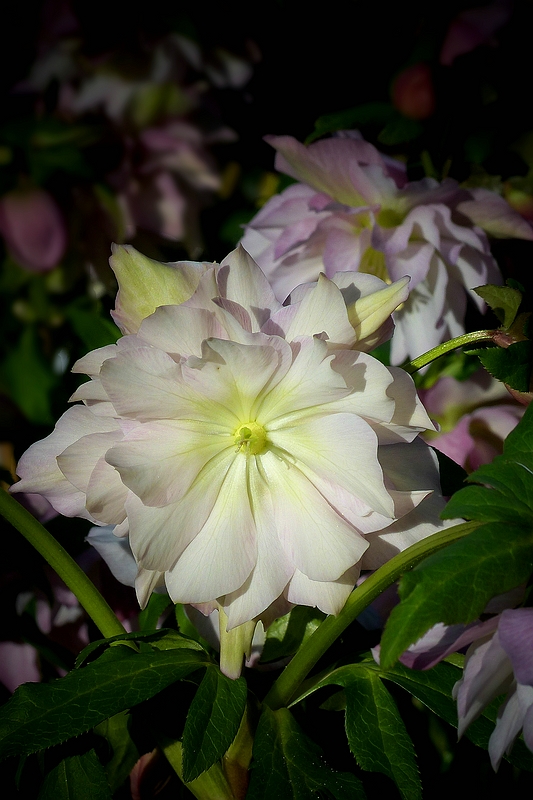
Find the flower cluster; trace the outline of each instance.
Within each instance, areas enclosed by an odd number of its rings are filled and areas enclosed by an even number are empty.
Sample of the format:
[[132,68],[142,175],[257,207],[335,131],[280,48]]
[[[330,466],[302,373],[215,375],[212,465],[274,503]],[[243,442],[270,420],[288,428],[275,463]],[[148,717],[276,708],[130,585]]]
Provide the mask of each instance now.
[[269,278],[281,301],[300,283],[315,279],[320,271],[330,276],[341,270],[358,270],[393,282],[405,275],[411,276],[410,297],[395,314],[396,330],[391,349],[391,363],[399,364],[409,357],[415,357],[444,341],[464,333],[464,321],[468,296],[481,310],[484,303],[471,289],[484,283],[501,283],[501,277],[483,228],[492,235],[533,239],[533,228],[498,195],[485,189],[465,190],[450,178],[440,183],[431,178],[408,183],[404,164],[379,154],[372,145],[357,136],[347,133],[304,146],[289,136],[270,136],[265,138],[277,151],[276,168],[299,181],[269,200],[249,224],[241,241]]
[[526,746],[533,751],[533,608],[507,608],[486,620],[465,625],[448,626],[440,624],[435,626],[402,656],[402,662],[408,666],[420,669],[428,669],[451,653],[467,647],[463,676],[455,685],[453,693],[457,701],[459,723],[458,732],[460,736],[491,702],[501,695],[506,694],[505,700],[499,709],[496,724],[489,741],[489,753],[493,767],[496,771],[504,754],[509,753],[518,735],[522,729]]
[[127,536],[137,564],[136,591],[143,606],[154,588],[165,585],[173,601],[196,604],[207,614],[219,604],[232,628],[263,615],[277,616],[295,604],[316,605],[327,613],[338,613],[362,569],[375,569],[398,551],[443,526],[438,516],[442,507],[436,458],[417,434],[433,426],[417,396],[412,379],[401,369],[385,366],[365,352],[391,335],[390,313],[408,298],[408,278],[389,285],[374,276],[345,271],[299,287],[289,305],[281,306],[260,269],[241,246],[219,264],[186,262],[164,265],[145,258],[130,247],[116,247],[111,262],[120,284],[114,317],[124,334],[117,343],[95,350],[77,362],[73,371],[90,375],[71,398],[83,403],[67,410],[50,436],[34,445],[22,456],[17,470],[21,478],[11,491],[42,494],[63,515],[84,517],[101,526],[112,526],[118,543]]

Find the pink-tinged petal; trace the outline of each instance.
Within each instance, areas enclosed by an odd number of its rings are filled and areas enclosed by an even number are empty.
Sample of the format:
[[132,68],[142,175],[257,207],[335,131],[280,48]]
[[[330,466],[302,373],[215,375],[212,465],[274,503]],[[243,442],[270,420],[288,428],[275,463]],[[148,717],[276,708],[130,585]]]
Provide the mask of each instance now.
[[174,305],[161,306],[151,315],[142,321],[139,331],[139,338],[144,342],[168,353],[182,356],[186,358],[191,355],[201,357],[201,345],[202,341],[211,337],[224,338],[224,330],[212,312],[203,309]]
[[124,483],[148,506],[163,506],[176,502],[186,494],[193,482],[206,464],[226,448],[235,449],[233,433],[219,425],[194,422],[190,420],[170,421],[145,423],[131,431],[124,439],[105,453],[107,462],[117,469]]
[[164,264],[145,257],[129,245],[119,246],[113,245],[110,264],[115,273],[119,286],[115,310],[112,317],[124,333],[136,333],[142,321],[162,305],[179,304],[190,298],[198,285],[201,275],[210,266],[204,263],[188,262],[179,262],[172,264]]
[[527,608],[507,609],[502,612],[498,629],[501,644],[512,664],[515,677],[518,683],[533,686],[533,608]]
[[466,9],[458,14],[451,22],[442,46],[439,58],[440,63],[449,67],[457,57],[470,52],[483,43],[490,43],[494,33],[507,22],[512,12],[513,5],[505,0],[494,0],[496,1],[479,7]]
[[380,567],[398,553],[436,532],[457,524],[463,520],[441,520],[440,515],[446,503],[439,494],[430,494],[424,499],[411,511],[389,526],[366,536],[369,547],[363,557],[361,568],[365,570],[374,570]]
[[17,687],[26,682],[40,682],[41,676],[38,664],[38,657],[37,650],[29,644],[10,641],[2,641],[0,644],[0,681],[12,694]]
[[473,224],[478,226],[492,236],[499,238],[533,239],[533,227],[500,195],[480,187],[468,190],[474,200],[465,200],[457,206],[457,210],[466,216]]
[[257,535],[247,488],[247,458],[239,453],[231,463],[210,514],[202,528],[178,559],[175,565],[167,572],[166,579],[167,589],[174,602],[203,603],[239,589],[248,578],[257,561]]
[[488,641],[480,640],[472,645],[467,652],[463,676],[454,689],[457,702],[459,721],[458,734],[460,738],[465,730],[479,715],[490,702],[509,688],[513,678],[512,666],[500,643],[497,630]]
[[17,467],[21,480],[10,488],[11,493],[30,492],[43,495],[55,509],[66,516],[81,516],[92,520],[85,507],[85,494],[66,479],[57,464],[57,456],[81,437],[88,434],[115,431],[119,429],[118,423],[113,420],[94,416],[89,410],[81,406],[77,406],[70,409],[61,417],[52,433],[43,440],[32,445],[22,456]]
[[227,298],[239,304],[248,311],[253,325],[252,330],[258,331],[264,323],[280,306],[274,295],[270,286],[263,273],[256,263],[243,246],[240,245],[222,261],[216,276],[220,296]]
[[292,344],[295,354],[293,362],[282,380],[263,398],[257,411],[265,425],[271,428],[274,423],[277,429],[284,419],[308,408],[309,413],[325,413],[320,407],[346,396],[349,392],[342,378],[331,369],[331,359],[327,354],[327,344],[318,338],[305,338]]
[[105,461],[102,456],[96,463],[89,480],[86,491],[86,508],[97,522],[118,525],[126,519],[125,502],[129,493],[127,488],[123,483],[118,472]]
[[71,370],[74,373],[85,374],[91,376],[98,376],[102,365],[107,358],[113,358],[118,352],[117,345],[111,344],[92,351],[76,361]]
[[533,751],[533,703],[528,709],[525,716],[523,726],[523,735],[525,743],[529,750]]
[[168,171],[159,171],[141,180],[131,181],[126,195],[131,215],[135,222],[136,226],[155,233],[165,238],[175,241],[183,240],[186,231],[185,222],[185,216],[187,208],[187,199],[178,186],[173,176]]
[[223,451],[206,465],[187,493],[180,501],[161,507],[147,507],[134,495],[130,495],[125,503],[129,521],[129,533],[130,545],[138,563],[145,569],[164,571],[171,568],[184,550],[199,532],[208,519],[218,498],[223,483],[236,455],[234,451]]
[[477,639],[482,638],[496,630],[498,623],[498,617],[493,617],[483,622],[475,622],[468,625],[459,624],[450,626],[439,623],[435,625],[422,637],[405,651],[400,658],[401,663],[411,668],[425,670],[430,669],[451,653],[460,651]]
[[322,274],[320,274],[316,286],[306,292],[300,303],[285,332],[285,337],[290,341],[299,336],[311,336],[325,332],[332,347],[350,347],[355,343],[356,334],[349,320],[345,302],[342,294],[336,285]]
[[318,608],[327,614],[338,614],[344,605],[354,587],[359,575],[359,567],[353,567],[347,571],[335,581],[314,581],[298,570],[294,574],[286,591],[286,595],[289,602],[300,605],[306,605]]
[[[358,270],[364,262],[365,254],[371,246],[371,230],[360,226],[358,214],[342,214],[336,213],[320,224],[319,232],[324,236],[323,259],[323,270],[329,278],[340,272]],[[362,209],[363,214],[367,215],[367,209]]]
[[132,552],[128,539],[124,537],[120,538],[113,533],[114,526],[110,525],[103,527],[92,527],[87,535],[86,540],[99,554],[104,560],[116,579],[125,585],[133,587],[137,576],[138,568]]
[[497,771],[504,753],[509,753],[524,723],[527,714],[533,706],[533,687],[518,684],[508,695],[503,705],[499,708],[495,728],[489,740],[489,753],[493,769]]
[[97,462],[113,444],[123,438],[122,430],[117,426],[114,430],[103,433],[99,432],[80,436],[77,440],[67,447],[57,458],[58,466],[68,480],[79,490],[85,492],[93,470]]
[[261,457],[261,466],[267,479],[272,497],[278,534],[286,555],[294,566],[313,580],[324,581],[336,580],[348,569],[359,561],[367,546],[365,540],[343,519],[338,515],[304,475],[289,459],[282,460],[277,454],[266,452]]
[[[383,174],[384,165],[377,151],[369,143],[340,138],[324,139],[306,147],[290,136],[268,136],[264,139],[277,150],[276,169],[308,184],[318,191],[329,195],[339,202],[352,206],[365,205],[369,202],[379,202],[379,195],[375,189],[375,183],[369,179],[359,164],[363,148],[367,159],[366,163],[376,166]],[[393,191],[396,185],[389,179]]]
[[20,265],[33,272],[44,272],[52,269],[61,261],[67,245],[67,235],[65,223],[60,211],[51,195],[42,189],[14,190],[0,198],[0,232],[5,239],[6,243],[14,258]]
[[269,433],[269,438],[273,446],[283,453],[289,453],[293,463],[313,482],[314,474],[351,492],[374,510],[392,520],[394,515],[393,502],[383,483],[383,473],[377,457],[377,438],[368,424],[357,415],[339,413],[306,420],[298,424],[283,426]]
[[286,556],[276,531],[275,516],[269,485],[265,480],[261,470],[257,466],[258,458],[251,457],[249,461],[248,476],[253,514],[257,530],[257,561],[253,570],[243,585],[237,590],[226,595],[221,602],[228,617],[228,628],[232,628],[256,617],[268,608],[281,594],[294,572],[294,567]]

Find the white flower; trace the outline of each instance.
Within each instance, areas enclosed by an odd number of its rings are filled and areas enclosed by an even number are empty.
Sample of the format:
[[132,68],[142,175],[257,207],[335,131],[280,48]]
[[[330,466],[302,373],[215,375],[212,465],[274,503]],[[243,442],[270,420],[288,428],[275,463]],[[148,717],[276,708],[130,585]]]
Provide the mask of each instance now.
[[[231,629],[265,614],[282,613],[292,604],[316,605],[329,614],[340,611],[362,568],[374,569],[400,550],[444,525],[437,517],[442,505],[435,457],[416,434],[432,425],[417,397],[411,377],[398,368],[387,368],[364,351],[390,334],[390,312],[407,297],[407,278],[389,286],[369,274],[343,273],[299,288],[288,307],[278,304],[262,272],[241,247],[219,264],[156,265],[130,248],[117,248],[111,262],[118,276],[120,289],[115,317],[126,334],[115,344],[89,353],[73,367],[92,378],[78,388],[72,399],[84,401],[66,412],[48,438],[33,445],[19,461],[20,481],[12,490],[42,494],[62,514],[85,517],[100,526],[113,525],[116,537],[126,536],[138,566],[136,588],[141,605],[163,581],[174,602],[193,603],[208,611],[220,605]],[[146,275],[151,281],[144,293]]]

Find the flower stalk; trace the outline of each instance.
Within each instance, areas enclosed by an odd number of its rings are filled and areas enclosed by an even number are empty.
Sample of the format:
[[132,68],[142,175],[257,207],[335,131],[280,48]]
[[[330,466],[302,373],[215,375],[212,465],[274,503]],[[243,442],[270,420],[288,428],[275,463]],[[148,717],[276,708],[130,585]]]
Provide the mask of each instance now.
[[328,616],[299,650],[270,689],[263,702],[274,710],[288,706],[295,701],[299,687],[324,653],[367,606],[372,602],[387,588],[400,578],[402,574],[411,569],[430,555],[471,533],[481,523],[475,522],[467,522],[436,533],[402,551],[368,577],[365,581],[352,592],[340,613],[335,616]]
[[0,489],[0,512],[30,543],[42,556],[75,595],[82,606],[106,639],[125,633],[125,629],[105,600],[88,577],[69,554],[32,514],[4,490]]
[[495,336],[499,332],[492,330],[482,330],[468,333],[467,333],[440,344],[425,353],[410,361],[403,364],[402,367],[408,374],[412,374],[425,367],[443,355],[455,349],[478,342],[489,341],[493,341]]

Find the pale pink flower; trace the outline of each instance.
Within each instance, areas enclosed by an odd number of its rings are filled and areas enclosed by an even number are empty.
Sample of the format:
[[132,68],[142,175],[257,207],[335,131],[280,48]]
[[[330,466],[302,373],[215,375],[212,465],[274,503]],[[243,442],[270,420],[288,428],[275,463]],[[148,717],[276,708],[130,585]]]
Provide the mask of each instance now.
[[523,730],[525,744],[533,752],[533,608],[508,608],[484,621],[463,625],[448,626],[440,624],[435,626],[423,637],[403,654],[401,660],[405,665],[420,669],[429,669],[449,654],[467,647],[463,676],[454,686],[453,694],[457,701],[459,723],[458,730],[459,737],[493,700],[506,693],[505,700],[499,709],[496,724],[489,741],[489,753],[493,768],[497,770],[504,754],[510,752],[517,736]]
[[59,264],[65,251],[67,238],[65,222],[57,205],[49,193],[39,188],[23,190],[14,190],[0,198],[0,232],[14,260],[29,271],[36,272],[47,272]]
[[507,402],[511,399],[504,385],[494,379],[484,370],[480,370],[467,380],[461,382],[450,376],[443,376],[429,389],[418,392],[432,420],[439,424],[439,433],[429,432],[423,436],[432,446],[449,457],[470,473],[502,453],[504,440],[517,424],[523,415],[525,407],[517,403]]
[[321,271],[329,277],[340,271],[355,270],[376,275],[386,281],[394,281],[407,274],[411,279],[409,299],[394,315],[396,330],[391,349],[391,361],[395,364],[419,355],[440,343],[463,333],[467,297],[481,310],[485,305],[472,289],[486,283],[501,283],[501,277],[482,226],[494,235],[533,238],[533,228],[499,196],[485,190],[464,190],[452,178],[440,183],[429,178],[406,184],[403,165],[383,157],[370,143],[346,134],[316,142],[306,147],[290,136],[270,136],[265,138],[277,151],[276,168],[300,181],[266,203],[246,228],[242,243],[266,274],[279,300],[284,300],[300,282],[314,280]]
[[44,494],[55,509],[68,516],[82,516],[101,526],[114,525],[114,536],[127,536],[137,565],[135,585],[142,606],[154,588],[164,585],[174,602],[194,604],[206,612],[223,607],[231,628],[257,618],[274,605],[278,615],[293,604],[316,605],[327,613],[338,613],[362,569],[374,569],[397,552],[448,523],[440,522],[439,476],[433,452],[417,437],[420,431],[432,427],[409,376],[398,368],[388,368],[364,352],[390,334],[389,313],[407,297],[407,278],[389,286],[373,276],[346,272],[300,287],[289,306],[280,306],[260,269],[241,247],[219,264],[158,265],[129,248],[116,248],[112,260],[120,285],[116,317],[125,335],[115,344],[90,353],[75,364],[74,371],[90,375],[71,399],[84,401],[65,413],[50,436],[32,446],[19,461],[20,482],[11,490]]

